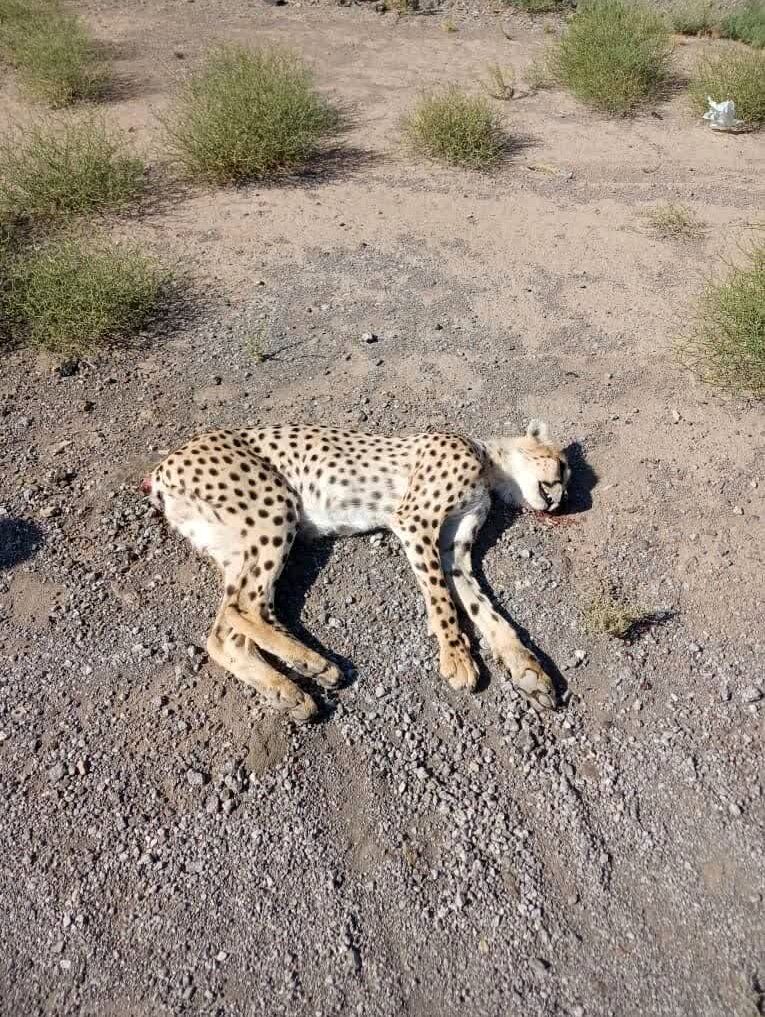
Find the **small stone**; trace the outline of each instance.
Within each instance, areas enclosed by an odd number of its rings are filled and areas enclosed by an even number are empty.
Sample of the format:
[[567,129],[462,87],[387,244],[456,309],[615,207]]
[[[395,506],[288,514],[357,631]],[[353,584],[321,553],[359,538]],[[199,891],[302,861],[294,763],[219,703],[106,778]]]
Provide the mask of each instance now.
[[63,763],[57,763],[49,769],[48,774],[49,780],[52,782],[57,782],[63,779],[65,773],[65,769]]
[[187,781],[191,787],[202,787],[207,781],[206,775],[200,771],[193,769],[189,769],[186,774]]
[[755,686],[752,685],[745,688],[742,693],[742,699],[744,703],[750,704],[759,702],[762,698],[763,694],[761,690]]
[[742,813],[740,806],[733,802],[728,805],[728,810],[731,816],[736,817],[740,817]]
[[174,49],[173,54],[177,59],[181,60],[185,58],[185,52],[180,49]]
[[80,368],[80,364],[78,360],[74,359],[64,361],[55,367],[53,373],[62,378],[72,377],[78,373]]
[[81,776],[85,776],[89,771],[89,761],[85,758],[80,758],[77,762],[75,768],[77,773]]
[[691,653],[697,653],[701,652],[701,646],[694,642],[690,642],[688,648]]
[[583,1006],[578,1003],[570,1008],[571,1017],[584,1017],[585,1012]]
[[220,950],[216,956],[215,959],[217,963],[223,963],[227,959],[228,953],[224,950]]
[[672,413],[672,418],[674,423],[676,424],[680,422],[682,418],[680,414],[677,410],[673,410]]
[[745,513],[744,512],[743,508],[740,506],[734,506],[733,509],[733,513],[737,515],[741,516]]
[[362,341],[368,344],[372,344],[378,342],[378,338],[377,335],[371,332],[365,332],[362,336]]
[[532,970],[538,975],[542,977],[547,975],[550,967],[549,962],[542,958],[532,958],[529,963]]

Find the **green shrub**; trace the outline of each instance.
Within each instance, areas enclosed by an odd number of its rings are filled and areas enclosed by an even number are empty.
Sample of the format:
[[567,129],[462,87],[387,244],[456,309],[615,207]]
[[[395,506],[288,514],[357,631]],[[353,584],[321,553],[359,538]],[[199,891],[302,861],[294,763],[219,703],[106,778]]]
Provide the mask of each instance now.
[[108,72],[98,53],[96,46],[78,17],[60,10],[53,4],[27,6],[23,13],[19,13],[19,5],[3,0],[6,13],[4,19],[0,10],[0,40],[10,62],[15,66],[20,82],[30,95],[56,108],[67,106],[81,100],[95,100],[101,97],[108,82]]
[[336,132],[339,124],[338,113],[314,90],[310,72],[293,53],[276,49],[249,50],[231,46],[216,51],[189,81],[173,114],[164,121],[174,153],[193,178],[220,184],[237,183],[282,175],[300,170],[318,152],[322,140]]
[[720,32],[724,37],[738,40],[760,49],[765,47],[765,2],[761,0],[750,0],[741,8],[733,11],[723,18],[719,25]]
[[550,56],[550,67],[558,81],[567,87],[582,101],[610,113],[628,113],[642,102],[660,95],[668,80],[671,49],[671,37],[665,21],[659,13],[639,3],[632,4],[621,0],[589,0],[580,6],[568,25],[561,40]]
[[123,137],[109,132],[98,120],[89,121],[59,125],[37,125],[26,128],[23,135],[11,134],[0,140],[0,222],[65,223],[77,215],[121,207],[139,196],[145,184],[144,164],[128,153]]
[[470,96],[453,85],[442,91],[425,95],[412,112],[402,122],[404,137],[414,151],[443,162],[472,169],[485,170],[496,166],[506,145],[498,118],[489,102],[481,97]]
[[689,84],[689,92],[693,105],[700,111],[707,110],[707,96],[719,101],[731,99],[735,102],[737,116],[748,124],[755,127],[765,122],[765,54],[757,51],[750,51],[736,48],[717,56],[707,56],[700,59],[692,72]]
[[691,336],[681,341],[679,349],[682,360],[709,380],[733,389],[753,392],[760,397],[765,396],[765,244],[753,249],[746,265],[732,268],[727,278],[709,284],[702,298],[694,330]]
[[85,247],[76,239],[66,239],[13,258],[6,270],[6,287],[0,300],[4,317],[14,339],[64,354],[85,352],[103,343],[129,339],[152,316],[169,277],[152,261],[137,251],[115,249],[102,246]]
[[712,34],[717,24],[711,4],[696,0],[681,7],[675,7],[670,10],[670,19],[673,31],[685,35],[691,36]]

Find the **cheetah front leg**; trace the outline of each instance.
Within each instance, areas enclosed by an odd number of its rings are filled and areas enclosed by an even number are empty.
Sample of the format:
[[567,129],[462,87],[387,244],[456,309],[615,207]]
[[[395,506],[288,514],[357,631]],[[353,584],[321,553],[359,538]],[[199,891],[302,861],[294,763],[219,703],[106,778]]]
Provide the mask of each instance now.
[[476,686],[478,673],[470,652],[469,643],[465,635],[460,631],[456,608],[448,589],[441,566],[438,545],[438,534],[441,519],[424,517],[420,514],[409,516],[399,514],[396,523],[392,528],[403,546],[425,601],[430,629],[439,642],[440,672],[453,688],[473,690]]
[[507,668],[513,682],[535,707],[554,709],[556,705],[556,695],[553,683],[534,654],[524,646],[512,625],[498,614],[489,600],[482,591],[473,573],[471,557],[473,541],[485,519],[489,504],[488,499],[478,509],[447,521],[442,531],[440,542],[444,569],[450,584],[465,611],[483,636],[495,658]]

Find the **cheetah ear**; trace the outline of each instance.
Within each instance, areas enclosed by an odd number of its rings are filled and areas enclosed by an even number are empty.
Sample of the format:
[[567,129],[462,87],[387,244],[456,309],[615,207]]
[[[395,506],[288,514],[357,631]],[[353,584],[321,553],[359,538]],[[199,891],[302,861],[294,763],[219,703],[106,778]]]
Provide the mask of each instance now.
[[526,434],[528,437],[537,439],[544,442],[549,440],[549,432],[548,425],[544,421],[537,419],[532,419],[529,423],[526,430]]

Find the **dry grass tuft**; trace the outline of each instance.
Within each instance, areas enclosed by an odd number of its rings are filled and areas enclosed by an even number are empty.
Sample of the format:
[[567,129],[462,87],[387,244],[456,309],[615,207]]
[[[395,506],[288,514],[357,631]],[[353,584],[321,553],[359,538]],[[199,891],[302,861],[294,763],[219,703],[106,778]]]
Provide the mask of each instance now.
[[705,234],[706,224],[690,209],[685,205],[669,203],[655,206],[647,210],[643,216],[651,232],[660,239],[687,241],[700,239]]
[[500,160],[505,146],[505,140],[497,115],[487,100],[479,96],[470,96],[455,86],[451,86],[441,91],[425,95],[412,112],[402,122],[404,137],[413,151],[442,162],[475,170],[487,170],[496,166]]

